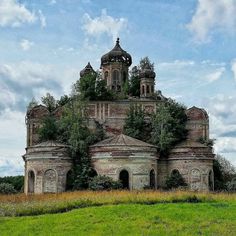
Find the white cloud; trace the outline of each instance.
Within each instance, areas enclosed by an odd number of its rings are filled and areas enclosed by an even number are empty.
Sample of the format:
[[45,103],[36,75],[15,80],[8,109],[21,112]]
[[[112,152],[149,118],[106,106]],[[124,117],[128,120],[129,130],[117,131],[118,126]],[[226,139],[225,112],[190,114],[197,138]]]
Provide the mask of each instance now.
[[211,73],[206,76],[206,80],[210,83],[215,81],[221,78],[222,74],[224,73],[225,69],[226,68],[222,67],[215,70],[215,71]]
[[39,16],[39,20],[42,28],[46,27],[46,18],[43,14],[41,10],[38,11]]
[[231,69],[234,75],[234,78],[236,82],[236,59],[234,59],[231,64]]
[[56,0],[50,0],[49,3],[49,5],[53,5],[57,3]]
[[37,18],[36,17],[34,13],[27,9],[24,5],[19,3],[15,0],[1,0],[0,3],[0,26],[5,27],[5,26],[9,26],[16,27],[21,25],[24,23],[31,23],[35,22]]
[[199,42],[208,42],[210,39],[210,35],[216,30],[220,31],[229,32],[235,31],[236,23],[236,4],[235,0],[198,0],[198,3],[196,11],[193,16],[191,22],[187,25],[187,29],[193,34],[196,41]]
[[26,39],[22,39],[20,43],[20,45],[22,49],[22,50],[27,51],[34,45],[34,42],[32,42]]
[[98,36],[104,33],[113,38],[113,42],[118,37],[119,33],[127,27],[127,19],[123,18],[116,19],[111,16],[107,15],[106,9],[103,9],[101,15],[101,16],[93,18],[91,18],[91,17],[88,13],[84,14],[84,23],[83,28],[88,35],[94,36]]

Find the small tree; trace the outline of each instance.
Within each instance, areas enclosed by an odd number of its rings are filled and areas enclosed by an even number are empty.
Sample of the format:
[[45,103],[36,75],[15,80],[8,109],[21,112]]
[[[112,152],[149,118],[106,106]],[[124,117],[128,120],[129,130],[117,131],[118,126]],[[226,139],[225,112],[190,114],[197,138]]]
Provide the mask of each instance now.
[[38,105],[38,103],[36,99],[34,98],[32,98],[32,99],[28,105],[27,108],[27,110],[30,110],[34,107]]
[[68,95],[65,95],[61,96],[61,97],[57,102],[56,106],[63,106],[69,102],[70,101],[70,97]]
[[57,140],[58,136],[59,128],[56,120],[54,116],[48,115],[50,116],[45,117],[42,122],[41,126],[38,131],[39,136],[39,140],[41,141],[56,140]]
[[139,139],[144,141],[148,140],[149,136],[149,132],[147,132],[148,129],[148,125],[146,120],[145,119],[145,113],[143,109],[139,105],[135,104],[130,106],[127,116],[125,120],[124,128],[124,132],[125,134],[134,138]]
[[177,143],[185,139],[187,135],[186,124],[187,118],[185,112],[185,107],[172,100],[168,100],[157,105],[157,111],[153,114],[152,119],[152,126],[151,137],[150,142],[158,147],[161,153],[162,154],[166,155],[171,148]]
[[42,103],[47,107],[49,112],[53,112],[51,111],[55,110],[56,106],[57,103],[55,98],[49,93],[47,93],[45,97],[44,95],[41,99]]

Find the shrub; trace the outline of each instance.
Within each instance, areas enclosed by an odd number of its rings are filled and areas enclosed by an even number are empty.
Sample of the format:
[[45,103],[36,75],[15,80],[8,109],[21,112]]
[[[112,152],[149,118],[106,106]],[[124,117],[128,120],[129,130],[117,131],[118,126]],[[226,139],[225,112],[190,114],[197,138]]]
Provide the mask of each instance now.
[[231,192],[236,192],[236,178],[233,179],[229,182],[226,184],[227,188],[228,191]]
[[169,189],[178,188],[182,187],[187,186],[187,185],[184,180],[181,174],[177,171],[172,171],[171,175],[167,178],[166,183],[166,188]]
[[118,189],[122,188],[122,183],[121,185],[120,181],[115,181],[111,178],[107,176],[95,176],[94,179],[93,177],[89,183],[89,189],[94,190],[107,190]]
[[0,194],[13,194],[17,192],[12,184],[6,183],[1,183],[0,186]]

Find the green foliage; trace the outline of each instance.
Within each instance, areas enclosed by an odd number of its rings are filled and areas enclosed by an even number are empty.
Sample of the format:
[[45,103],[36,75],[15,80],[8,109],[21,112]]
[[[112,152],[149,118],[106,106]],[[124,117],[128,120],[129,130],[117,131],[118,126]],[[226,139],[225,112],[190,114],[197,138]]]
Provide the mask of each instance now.
[[57,102],[57,106],[63,106],[69,102],[71,98],[67,95],[62,95],[64,96],[61,96],[59,100]]
[[87,115],[85,112],[85,108],[86,104],[80,100],[73,99],[65,106],[63,114],[59,122],[59,140],[69,145],[70,149],[71,156],[74,162],[74,171],[73,169],[74,177],[74,189],[84,189],[88,187],[88,183],[91,170],[91,163],[88,150],[89,146],[90,145],[104,138],[104,132],[102,127],[97,123],[95,132],[91,132],[88,128],[87,119]]
[[0,194],[13,194],[17,193],[17,192],[12,184],[8,183],[0,183]]
[[129,92],[131,96],[139,97],[140,95],[140,83],[139,70],[137,66],[134,66],[131,70],[130,75],[130,79]]
[[167,178],[167,179],[165,184],[167,189],[173,189],[173,188],[175,189],[181,187],[186,187],[187,185],[184,180],[182,176],[179,172],[180,171],[172,171],[171,175],[168,177]]
[[154,63],[151,63],[150,59],[146,56],[147,57],[141,58],[139,65],[139,69],[142,70],[143,70],[148,67],[149,68],[153,71],[154,71]]
[[41,99],[42,103],[46,106],[49,112],[52,112],[57,107],[57,103],[55,98],[49,93],[47,93],[45,97],[44,95]]
[[236,177],[234,178],[226,184],[227,190],[229,192],[230,192],[234,193],[232,192],[236,193]]
[[0,177],[0,184],[3,183],[7,183],[12,185],[17,192],[22,192],[24,184],[24,176],[8,176],[4,177]]
[[42,121],[41,127],[39,128],[38,132],[39,136],[39,140],[42,142],[43,141],[53,140],[57,140],[59,134],[58,133],[58,124],[54,116],[50,115],[48,116],[46,116]]
[[28,105],[27,108],[27,110],[30,110],[34,107],[38,105],[38,103],[35,98],[32,98],[32,99]]
[[115,181],[111,178],[107,176],[100,176],[100,175],[92,178],[89,183],[89,189],[96,191],[109,190],[117,189],[121,189],[122,187],[122,183],[121,185],[120,181]]
[[187,118],[185,112],[185,107],[170,99],[168,101],[164,102],[158,104],[156,113],[152,114],[152,126],[151,137],[150,142],[158,147],[162,155],[163,154],[167,154],[170,149],[177,143],[185,139],[187,135],[186,124]]
[[95,90],[96,86],[96,82],[97,74],[95,73],[88,73],[90,74],[86,74],[82,77],[75,83],[73,87],[74,91],[74,94],[79,96],[81,100],[95,100],[96,98],[96,92]]
[[220,155],[216,155],[215,159],[213,161],[214,182],[214,190],[218,191],[227,190],[228,188],[228,186],[233,186],[233,182],[232,182],[236,176],[236,170],[234,166],[226,159],[222,156]]
[[200,137],[197,141],[201,143],[206,145],[207,146],[212,147],[214,145],[214,141],[216,140],[212,139],[206,139],[202,137]]
[[97,80],[96,84],[96,88],[95,93],[96,93],[94,98],[96,98],[93,100],[106,101],[110,101],[114,99],[114,95],[108,88],[107,90],[106,81],[101,79],[99,80]]
[[149,139],[149,133],[150,133],[148,129],[150,126],[145,119],[145,113],[140,105],[136,104],[130,106],[127,116],[125,120],[124,129],[124,134],[125,134],[134,138],[146,141],[147,140]]

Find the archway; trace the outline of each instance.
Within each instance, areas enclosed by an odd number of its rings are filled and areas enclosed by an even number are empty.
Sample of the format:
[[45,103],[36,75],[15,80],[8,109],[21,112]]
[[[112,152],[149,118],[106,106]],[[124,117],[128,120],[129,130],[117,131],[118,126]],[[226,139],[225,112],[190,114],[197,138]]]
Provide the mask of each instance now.
[[56,174],[55,170],[50,169],[46,171],[45,170],[43,181],[43,192],[46,193],[53,193],[57,192],[56,175]]
[[123,190],[124,189],[128,189],[130,188],[129,183],[129,174],[127,170],[122,170],[119,175],[119,179],[121,182]]
[[33,171],[31,169],[28,173],[28,193],[34,193],[35,191],[35,175]]
[[73,183],[74,181],[73,174],[72,170],[70,170],[67,172],[66,179],[66,191],[69,191],[73,189]]
[[213,172],[214,171],[210,170],[208,176],[208,182],[209,190],[212,191],[214,190],[214,181]]
[[155,177],[155,171],[152,169],[150,172],[150,187],[151,189],[155,189],[156,184]]

